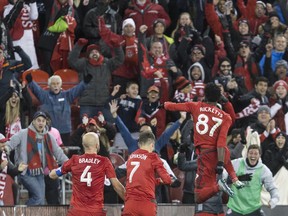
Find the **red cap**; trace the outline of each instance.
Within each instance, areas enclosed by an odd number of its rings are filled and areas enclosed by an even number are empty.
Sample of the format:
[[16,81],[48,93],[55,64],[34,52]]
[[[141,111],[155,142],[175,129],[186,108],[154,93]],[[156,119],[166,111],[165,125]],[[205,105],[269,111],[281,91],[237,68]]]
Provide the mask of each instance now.
[[150,93],[148,92],[154,91],[158,93],[159,93],[159,88],[157,86],[153,85],[149,87],[147,92]]
[[174,83],[175,88],[180,91],[181,90],[190,84],[189,80],[187,80],[184,76],[181,76],[177,77],[177,78]]
[[288,84],[283,80],[277,80],[279,81],[275,82],[273,86],[274,90],[275,90],[280,86],[282,86],[286,88],[287,91],[288,89]]
[[88,46],[86,52],[89,53],[93,50],[96,49],[98,52],[100,49],[100,47],[99,46],[95,44],[92,44]]
[[97,124],[94,118],[90,118],[88,122],[88,124],[92,124],[96,126]]

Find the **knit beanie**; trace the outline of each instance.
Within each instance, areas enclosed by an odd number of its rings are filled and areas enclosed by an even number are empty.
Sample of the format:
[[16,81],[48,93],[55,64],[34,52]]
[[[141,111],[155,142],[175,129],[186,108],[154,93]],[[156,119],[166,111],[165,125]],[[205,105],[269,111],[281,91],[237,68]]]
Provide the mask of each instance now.
[[288,89],[288,83],[287,85],[286,81],[282,80],[279,80],[275,82],[273,86],[274,91],[275,90],[280,86],[282,86],[286,88],[287,91]]
[[190,84],[189,80],[187,80],[184,76],[181,76],[177,77],[174,83],[175,88],[179,91],[180,91]]

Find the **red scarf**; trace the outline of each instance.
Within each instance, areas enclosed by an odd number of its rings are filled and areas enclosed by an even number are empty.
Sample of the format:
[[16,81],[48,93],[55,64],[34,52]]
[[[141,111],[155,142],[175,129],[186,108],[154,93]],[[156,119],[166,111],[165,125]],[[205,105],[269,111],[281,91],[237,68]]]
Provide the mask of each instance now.
[[[1,186],[0,189],[0,200],[4,201],[3,200],[4,196],[4,192],[6,184],[6,180],[7,174],[8,165],[1,171],[0,176],[1,176],[0,181]],[[2,151],[1,160],[1,162],[6,161],[7,161],[7,156],[5,152],[6,151]]]
[[104,58],[102,55],[100,55],[97,61],[92,58],[89,58],[88,60],[91,65],[95,66],[99,66],[103,64]]
[[125,65],[126,63],[135,65],[138,64],[138,41],[136,37],[135,36],[129,37],[126,36],[125,39]]
[[[36,133],[30,129],[28,128],[27,146],[28,164],[28,168],[30,172],[30,175],[36,175],[43,174],[43,169],[37,144],[36,139]],[[58,167],[56,162],[52,154],[52,143],[49,135],[45,134],[43,138],[43,142],[42,142],[44,150],[46,160],[49,170],[51,170]]]

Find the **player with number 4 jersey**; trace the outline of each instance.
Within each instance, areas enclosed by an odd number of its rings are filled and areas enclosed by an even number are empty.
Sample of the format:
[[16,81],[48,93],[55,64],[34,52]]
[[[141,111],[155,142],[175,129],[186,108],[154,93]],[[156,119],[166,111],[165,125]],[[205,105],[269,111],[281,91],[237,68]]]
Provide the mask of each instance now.
[[[157,154],[153,153],[155,142],[155,137],[152,132],[148,131],[140,132],[139,141],[139,149],[132,153],[129,157],[127,163],[127,177],[126,184],[125,205],[124,210],[122,216],[156,216],[157,210],[157,205],[155,197],[155,185],[162,183],[165,184],[172,184],[171,178],[164,167],[163,168],[163,163]],[[159,178],[154,177],[157,175]]]
[[[192,114],[194,125],[194,143],[196,151],[198,155],[197,164],[197,173],[195,181],[195,203],[202,203],[214,195],[220,190],[227,192],[229,196],[233,196],[233,192],[221,178],[224,167],[225,167],[233,182],[240,187],[242,187],[243,183],[239,181],[231,163],[230,157],[230,153],[226,145],[227,134],[232,122],[231,117],[226,113],[217,107],[216,105],[221,96],[221,90],[215,83],[208,83],[206,86],[204,91],[205,95],[205,102],[193,102],[179,103],[165,102],[164,107],[166,110],[175,111],[185,111]],[[218,174],[218,185],[217,182],[216,174]]]
[[83,136],[83,145],[85,152],[83,155],[73,155],[71,159],[65,162],[60,168],[52,170],[49,175],[52,179],[72,171],[73,189],[68,216],[105,216],[106,214],[104,207],[104,195],[103,197],[105,175],[110,180],[115,190],[124,201],[124,194],[125,190],[121,183],[117,180],[113,166],[108,158],[97,155],[99,148],[99,138],[97,134],[93,132],[89,132]]

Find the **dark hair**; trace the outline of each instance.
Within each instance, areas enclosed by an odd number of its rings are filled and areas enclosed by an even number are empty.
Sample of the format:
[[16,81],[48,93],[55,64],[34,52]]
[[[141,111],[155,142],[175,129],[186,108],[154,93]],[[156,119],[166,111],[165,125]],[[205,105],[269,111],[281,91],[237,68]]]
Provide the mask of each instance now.
[[205,97],[206,101],[211,102],[215,102],[219,101],[219,100],[221,96],[221,91],[220,87],[216,84],[212,82],[208,83],[207,84],[205,87],[204,94],[205,92]]
[[147,145],[151,143],[151,142],[155,143],[155,137],[153,133],[154,132],[148,131],[144,131],[146,132],[141,132],[139,136],[139,141],[138,141],[140,146],[145,145]]
[[136,82],[134,81],[130,81],[126,83],[126,89],[130,87],[131,85],[136,84],[138,86],[140,85]]
[[255,85],[256,85],[260,82],[266,82],[268,85],[269,81],[266,77],[262,76],[258,77],[257,77],[255,81]]
[[236,128],[232,130],[231,133],[232,139],[235,138],[240,134],[241,134],[241,129],[240,128]]
[[260,146],[255,144],[251,144],[248,148],[247,152],[249,152],[249,150],[254,149],[259,150],[259,152],[260,156],[262,152]]

